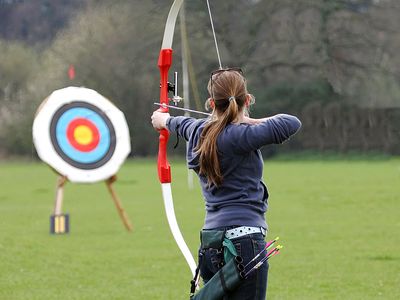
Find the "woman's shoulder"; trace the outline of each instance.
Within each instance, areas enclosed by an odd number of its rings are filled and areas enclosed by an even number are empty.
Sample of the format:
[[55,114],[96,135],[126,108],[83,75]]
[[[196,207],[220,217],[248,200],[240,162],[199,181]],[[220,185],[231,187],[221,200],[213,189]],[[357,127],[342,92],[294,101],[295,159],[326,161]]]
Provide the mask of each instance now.
[[226,142],[233,142],[233,143],[237,142],[240,137],[247,131],[250,125],[245,123],[232,123],[227,125],[221,133],[219,138],[223,141]]

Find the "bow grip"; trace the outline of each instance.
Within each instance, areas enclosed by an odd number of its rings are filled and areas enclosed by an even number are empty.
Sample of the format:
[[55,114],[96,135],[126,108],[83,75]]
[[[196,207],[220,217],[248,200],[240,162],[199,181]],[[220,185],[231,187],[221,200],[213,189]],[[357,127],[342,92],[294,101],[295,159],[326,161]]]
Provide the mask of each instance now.
[[171,170],[170,165],[167,159],[167,147],[169,136],[169,131],[165,129],[161,129],[163,130],[160,130],[159,141],[158,163],[158,173],[159,179],[161,183],[171,183]]
[[[168,48],[166,49],[161,49],[159,56],[158,65],[160,72],[160,104],[169,104],[168,93],[168,73],[172,63],[172,49]],[[169,132],[167,129],[163,129],[160,131],[159,140],[158,165],[158,173],[159,179],[161,183],[171,183],[171,172],[170,165],[167,158],[167,146],[169,138]],[[161,107],[160,111],[164,112],[168,112],[168,107]]]

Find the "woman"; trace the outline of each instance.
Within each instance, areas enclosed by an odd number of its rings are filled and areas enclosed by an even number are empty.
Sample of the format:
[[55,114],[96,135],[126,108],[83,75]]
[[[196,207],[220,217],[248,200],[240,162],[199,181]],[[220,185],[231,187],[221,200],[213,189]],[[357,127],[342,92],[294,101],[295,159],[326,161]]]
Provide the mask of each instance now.
[[[165,128],[172,132],[176,132],[188,142],[187,160],[189,168],[194,170],[198,174],[206,206],[206,214],[204,226],[202,231],[217,230],[224,230],[226,238],[231,240],[245,265],[265,247],[265,237],[267,230],[265,215],[268,205],[268,191],[262,180],[263,170],[263,161],[260,150],[263,145],[282,143],[298,131],[301,125],[300,121],[294,116],[282,114],[260,119],[248,118],[248,108],[254,101],[253,96],[248,93],[245,79],[241,70],[232,68],[214,71],[211,75],[208,85],[208,90],[210,97],[207,101],[208,107],[212,109],[212,115],[206,119],[197,119],[186,117],[172,117],[167,113],[155,111],[152,116],[153,127],[158,130]],[[265,299],[266,295],[268,268],[268,263],[264,263],[257,271],[252,273],[237,289],[226,295],[224,299],[250,299],[254,300]],[[223,266],[223,254],[215,249],[200,249],[201,262],[200,271],[205,284]]]

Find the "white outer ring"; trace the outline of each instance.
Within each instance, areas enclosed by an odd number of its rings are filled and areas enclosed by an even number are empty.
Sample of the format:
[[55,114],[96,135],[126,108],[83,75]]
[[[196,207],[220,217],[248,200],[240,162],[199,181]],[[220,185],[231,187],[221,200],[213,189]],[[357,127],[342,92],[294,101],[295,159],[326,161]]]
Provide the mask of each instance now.
[[[94,90],[81,87],[68,87],[54,91],[40,106],[33,123],[33,141],[38,154],[40,158],[54,169],[60,174],[67,177],[69,181],[80,183],[93,183],[99,181],[105,180],[116,174],[122,164],[131,151],[129,130],[127,124],[124,114],[113,104],[107,99]],[[62,159],[55,150],[52,144],[50,134],[50,126],[53,115],[59,108],[66,104],[75,102],[82,101],[94,105],[104,112],[110,120],[114,127],[116,137],[116,145],[114,153],[110,160],[100,167],[92,170],[85,170],[74,167]]]

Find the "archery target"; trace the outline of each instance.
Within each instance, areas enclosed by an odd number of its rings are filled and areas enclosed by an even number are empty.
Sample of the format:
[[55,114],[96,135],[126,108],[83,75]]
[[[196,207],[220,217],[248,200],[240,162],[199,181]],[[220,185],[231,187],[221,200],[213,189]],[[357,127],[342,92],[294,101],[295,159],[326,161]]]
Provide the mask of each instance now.
[[116,144],[114,127],[107,115],[95,106],[81,101],[77,101],[65,105],[55,112],[50,125],[50,135],[52,144],[59,155],[66,161],[77,168],[86,169],[95,169],[105,164],[114,153]]
[[71,182],[94,182],[107,179],[115,174],[130,152],[130,144],[129,131],[123,113],[108,100],[95,91],[86,88],[68,87],[54,92],[43,102],[39,109],[33,124],[33,138],[36,149],[40,158],[61,174],[67,177]]

